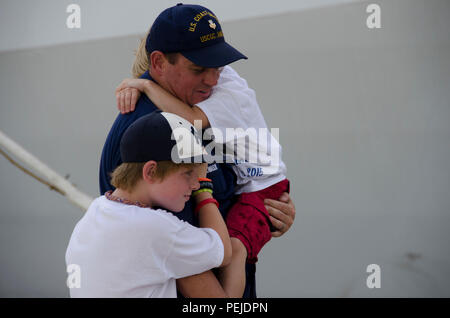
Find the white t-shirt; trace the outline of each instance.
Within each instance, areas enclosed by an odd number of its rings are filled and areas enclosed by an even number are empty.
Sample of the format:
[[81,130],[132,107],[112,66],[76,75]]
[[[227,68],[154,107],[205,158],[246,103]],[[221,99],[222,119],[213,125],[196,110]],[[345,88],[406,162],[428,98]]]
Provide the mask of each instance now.
[[281,146],[268,129],[256,99],[254,90],[248,87],[246,80],[242,78],[229,66],[225,66],[216,85],[213,89],[211,96],[206,100],[197,104],[207,117],[210,123],[211,129],[205,131],[206,136],[213,135],[215,144],[225,144],[227,154],[231,155],[227,159],[230,163],[234,163],[233,168],[237,176],[237,187],[236,194],[247,192],[254,192],[268,187],[286,178],[286,167],[281,158]]
[[76,225],[69,242],[65,257],[67,266],[74,264],[79,266],[80,288],[70,288],[70,297],[131,297],[135,298],[150,297],[176,297],[176,279],[197,274],[218,266],[222,263],[224,255],[224,246],[217,232],[208,228],[197,228],[165,211],[127,205],[109,200],[104,195],[93,201],[85,215]]

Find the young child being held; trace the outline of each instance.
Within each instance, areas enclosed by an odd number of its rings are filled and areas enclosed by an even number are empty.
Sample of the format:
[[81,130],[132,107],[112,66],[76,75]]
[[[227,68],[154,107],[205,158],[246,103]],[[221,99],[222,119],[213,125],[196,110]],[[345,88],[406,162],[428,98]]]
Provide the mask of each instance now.
[[[216,143],[223,143],[227,149],[231,149],[233,156],[233,169],[237,176],[236,192],[239,196],[237,201],[229,211],[226,219],[232,245],[233,253],[231,264],[219,271],[219,277],[223,283],[223,287],[235,297],[242,297],[245,285],[245,262],[256,263],[258,253],[271,238],[272,223],[275,219],[269,215],[264,205],[264,199],[279,199],[283,192],[289,192],[289,182],[286,178],[286,168],[281,159],[281,147],[273,136],[267,130],[267,126],[258,105],[254,91],[248,87],[247,82],[243,79],[229,66],[225,66],[221,72],[217,85],[213,87],[211,95],[205,100],[193,106],[186,104],[163,89],[155,82],[144,79],[126,79],[115,89],[119,107],[123,101],[121,91],[127,88],[135,88],[147,95],[157,107],[166,112],[174,113],[183,117],[192,123],[197,120],[201,120],[202,128],[211,127]],[[201,68],[192,64],[193,76],[202,72],[217,72],[221,70]],[[262,135],[253,138],[246,133],[250,129]],[[248,156],[241,157],[234,152],[236,148]],[[230,136],[226,131],[234,128],[234,133]],[[250,142],[246,142],[246,137],[250,137]],[[271,143],[266,143],[268,137]],[[265,130],[266,134],[260,133]]]
[[[80,288],[70,288],[70,297],[176,297],[176,279],[201,273],[216,267],[228,265],[231,259],[231,244],[225,223],[217,207],[218,203],[212,196],[212,183],[205,178],[207,163],[185,163],[198,161],[205,153],[194,127],[184,119],[174,114],[156,111],[135,121],[126,131],[121,139],[120,150],[123,163],[112,172],[112,183],[117,189],[94,200],[85,214],[75,227],[70,239],[65,256],[67,265],[76,264],[80,269]],[[178,219],[167,211],[180,212],[192,195],[195,196],[200,229]]]

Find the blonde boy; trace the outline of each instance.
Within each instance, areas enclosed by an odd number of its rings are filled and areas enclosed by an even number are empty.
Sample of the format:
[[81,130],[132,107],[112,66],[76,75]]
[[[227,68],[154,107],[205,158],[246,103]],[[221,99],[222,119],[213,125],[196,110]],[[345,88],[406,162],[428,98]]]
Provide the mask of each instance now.
[[[199,183],[199,177],[204,178],[206,173],[206,164],[193,162],[201,162],[204,151],[197,136],[197,132],[191,124],[177,115],[157,111],[142,117],[131,125],[122,136],[120,147],[123,164],[116,168],[112,175],[112,181],[116,189],[94,200],[86,213],[74,228],[66,253],[66,263],[79,265],[80,271],[80,288],[70,288],[70,297],[176,297],[176,279],[201,273],[210,269],[227,265],[231,259],[231,245],[226,226],[212,196],[212,189],[204,179]],[[199,219],[200,229],[178,219],[167,211],[180,212],[194,191],[199,191],[195,196]],[[183,163],[176,164],[172,161]]]

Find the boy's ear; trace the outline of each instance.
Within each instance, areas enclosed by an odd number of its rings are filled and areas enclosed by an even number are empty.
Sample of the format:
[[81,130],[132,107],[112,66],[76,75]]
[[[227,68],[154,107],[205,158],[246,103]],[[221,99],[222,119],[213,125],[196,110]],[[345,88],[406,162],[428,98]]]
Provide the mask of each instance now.
[[156,181],[155,177],[157,166],[157,162],[156,162],[152,160],[147,162],[146,162],[144,166],[142,171],[143,175],[143,180],[147,182],[153,183]]

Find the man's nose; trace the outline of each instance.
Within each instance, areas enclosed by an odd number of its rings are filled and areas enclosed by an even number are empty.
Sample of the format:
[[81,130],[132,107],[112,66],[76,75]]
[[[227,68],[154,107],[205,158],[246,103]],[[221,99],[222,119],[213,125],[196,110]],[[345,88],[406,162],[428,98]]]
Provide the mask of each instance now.
[[205,72],[204,83],[207,85],[211,87],[215,86],[217,83],[220,76],[220,70],[215,68],[210,68]]

